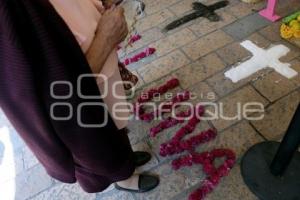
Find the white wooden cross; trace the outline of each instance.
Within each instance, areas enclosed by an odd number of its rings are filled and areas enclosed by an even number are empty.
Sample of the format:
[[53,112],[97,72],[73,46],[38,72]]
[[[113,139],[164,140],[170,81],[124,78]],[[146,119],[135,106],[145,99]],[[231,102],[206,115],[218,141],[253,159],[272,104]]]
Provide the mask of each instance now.
[[235,83],[241,80],[250,76],[258,71],[267,67],[273,68],[274,70],[287,78],[293,78],[299,73],[291,68],[289,63],[284,63],[280,62],[279,58],[286,55],[290,50],[286,46],[282,45],[277,45],[273,47],[266,50],[258,47],[251,41],[247,40],[243,42],[242,41],[241,45],[252,53],[253,57],[240,65],[225,72],[225,76],[230,79]]

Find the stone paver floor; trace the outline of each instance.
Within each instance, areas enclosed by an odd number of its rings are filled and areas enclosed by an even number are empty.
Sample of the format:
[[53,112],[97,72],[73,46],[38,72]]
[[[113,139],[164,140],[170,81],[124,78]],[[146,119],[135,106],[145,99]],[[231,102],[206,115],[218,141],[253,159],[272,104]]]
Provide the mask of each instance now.
[[[265,2],[253,5],[243,3],[238,0],[230,0],[230,5],[216,12],[223,18],[220,22],[211,23],[206,19],[200,18],[168,33],[162,33],[161,29],[172,20],[187,13],[191,10],[191,3],[195,0],[143,0],[146,4],[146,14],[138,20],[137,29],[143,38],[128,49],[128,57],[148,46],[157,48],[156,54],[128,67],[140,77],[137,94],[147,88],[159,85],[172,77],[177,77],[182,85],[175,91],[186,90],[193,91],[197,96],[196,102],[208,100],[224,104],[224,113],[231,117],[236,111],[236,102],[246,103],[252,101],[261,102],[266,110],[264,119],[257,121],[250,121],[245,119],[226,121],[221,119],[201,123],[197,129],[203,130],[209,127],[216,128],[219,133],[217,139],[202,146],[199,151],[209,150],[213,148],[224,147],[233,149],[238,154],[238,162],[228,177],[224,178],[214,192],[207,196],[207,200],[253,200],[257,199],[248,189],[243,182],[239,167],[240,159],[247,149],[256,143],[266,140],[280,140],[288,125],[300,99],[300,75],[290,80],[269,69],[263,70],[246,79],[234,84],[224,77],[224,71],[229,70],[231,66],[244,60],[252,55],[238,44],[247,38],[262,48],[277,44],[283,44],[291,49],[290,53],[280,60],[292,64],[292,68],[300,72],[300,52],[298,48],[281,39],[279,35],[279,28],[280,22],[271,23],[258,15],[257,11],[265,6]],[[97,200],[177,200],[186,199],[188,194],[200,185],[205,177],[200,166],[196,166],[175,171],[171,169],[170,164],[171,158],[163,158],[158,155],[159,145],[171,137],[178,126],[165,131],[155,138],[148,138],[149,128],[156,122],[149,124],[137,121],[131,121],[129,126],[130,132],[130,139],[135,150],[146,150],[152,153],[153,157],[150,163],[138,170],[158,174],[161,178],[161,184],[157,189],[145,194],[133,194],[116,191],[112,186],[102,193],[94,194],[84,193],[76,184],[72,185],[63,184],[50,178],[21,140],[2,113],[0,117],[0,200],[7,200],[13,199],[20,200]],[[296,0],[281,1],[278,8],[280,15],[286,15],[300,8],[300,3]],[[126,4],[128,23],[132,21],[132,10],[130,4]],[[213,4],[217,0],[201,0],[206,4]],[[208,93],[214,99],[206,99]]]

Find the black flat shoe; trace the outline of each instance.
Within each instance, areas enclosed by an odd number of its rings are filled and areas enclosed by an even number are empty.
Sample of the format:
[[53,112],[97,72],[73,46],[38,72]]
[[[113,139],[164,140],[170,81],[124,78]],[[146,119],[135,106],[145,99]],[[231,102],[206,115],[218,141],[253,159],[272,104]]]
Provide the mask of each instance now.
[[137,167],[141,166],[145,164],[151,160],[151,154],[147,152],[137,151],[135,152],[134,153],[134,158],[133,158],[135,166]]
[[157,187],[159,183],[159,178],[154,176],[141,174],[139,176],[138,185],[138,189],[130,189],[121,187],[116,183],[114,184],[116,189],[122,191],[138,193],[144,193],[149,191]]

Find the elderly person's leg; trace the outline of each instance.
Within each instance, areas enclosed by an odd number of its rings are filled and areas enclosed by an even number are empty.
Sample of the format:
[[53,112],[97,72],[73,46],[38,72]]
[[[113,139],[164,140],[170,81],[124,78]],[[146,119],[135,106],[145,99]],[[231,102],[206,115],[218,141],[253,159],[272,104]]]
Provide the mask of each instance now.
[[118,65],[120,73],[122,80],[124,83],[124,88],[125,90],[129,90],[139,82],[137,81],[139,81],[137,76],[130,72],[123,63],[119,62]]
[[[156,187],[160,181],[156,176],[140,175],[136,175],[135,170],[138,166],[142,165],[149,161],[151,158],[150,154],[143,152],[133,152],[128,138],[126,129],[122,129],[117,132],[104,132],[99,134],[96,130],[87,135],[80,135],[74,139],[73,143],[77,144],[78,148],[72,149],[75,164],[75,176],[80,185],[86,192],[93,193],[103,191],[114,182],[117,189],[134,192],[146,192]],[[102,148],[97,148],[99,146]]]

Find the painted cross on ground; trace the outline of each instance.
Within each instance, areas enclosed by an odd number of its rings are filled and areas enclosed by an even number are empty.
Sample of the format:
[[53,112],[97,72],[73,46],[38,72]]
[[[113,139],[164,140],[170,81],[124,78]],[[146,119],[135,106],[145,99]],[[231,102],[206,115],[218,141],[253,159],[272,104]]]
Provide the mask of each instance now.
[[225,72],[225,76],[230,79],[235,83],[241,80],[250,76],[260,70],[269,67],[274,69],[274,70],[287,78],[293,78],[299,73],[291,68],[291,64],[287,63],[282,63],[279,59],[287,54],[290,50],[286,46],[282,45],[277,45],[266,50],[258,47],[251,41],[247,40],[243,42],[242,41],[241,45],[252,53],[253,57],[240,65]]
[[194,12],[183,17],[171,23],[165,27],[165,31],[168,31],[176,28],[188,22],[197,18],[202,17],[206,18],[211,21],[218,21],[221,19],[220,18],[215,12],[216,10],[224,7],[228,5],[229,3],[229,1],[221,1],[209,6],[207,6],[199,2],[194,2],[193,5]]

